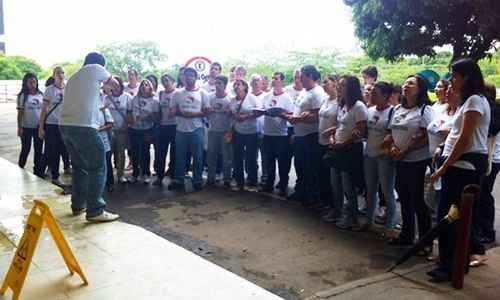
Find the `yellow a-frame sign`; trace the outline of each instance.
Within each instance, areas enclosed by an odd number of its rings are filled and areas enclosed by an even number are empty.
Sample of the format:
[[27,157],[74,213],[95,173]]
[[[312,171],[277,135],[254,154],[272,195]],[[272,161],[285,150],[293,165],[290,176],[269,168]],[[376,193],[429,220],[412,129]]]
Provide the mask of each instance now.
[[35,204],[31,211],[27,221],[26,227],[5,279],[0,290],[0,295],[4,294],[9,286],[13,293],[13,300],[17,300],[19,298],[25,279],[27,275],[34,252],[44,223],[46,224],[71,274],[78,273],[86,286],[88,282],[62,233],[47,205],[39,200],[34,200]]

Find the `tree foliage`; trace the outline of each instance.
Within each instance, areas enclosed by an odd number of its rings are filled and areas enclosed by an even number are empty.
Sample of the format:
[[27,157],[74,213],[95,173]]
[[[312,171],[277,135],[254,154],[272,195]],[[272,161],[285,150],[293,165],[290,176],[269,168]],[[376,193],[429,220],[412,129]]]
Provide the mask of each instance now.
[[22,56],[7,56],[0,53],[0,80],[4,80],[19,79],[23,77],[26,72],[31,72],[39,76],[42,72],[42,67],[37,63],[33,60]]
[[500,6],[496,0],[355,0],[344,0],[344,3],[352,8],[355,33],[361,41],[361,45],[368,55],[374,59],[383,58],[392,61],[396,60],[403,55],[432,56],[436,54],[435,50],[436,46],[452,45],[453,50],[452,60],[462,57],[469,57],[478,60],[488,55],[488,51],[494,47],[494,41],[500,39],[500,29],[498,22],[500,15]]
[[106,67],[110,72],[123,78],[127,78],[127,73],[128,69],[132,68],[137,70],[142,78],[150,73],[159,74],[161,65],[166,61],[167,56],[161,52],[160,48],[156,43],[147,41],[140,41],[138,42],[133,42],[115,43],[99,46],[96,50],[104,55],[107,61]]

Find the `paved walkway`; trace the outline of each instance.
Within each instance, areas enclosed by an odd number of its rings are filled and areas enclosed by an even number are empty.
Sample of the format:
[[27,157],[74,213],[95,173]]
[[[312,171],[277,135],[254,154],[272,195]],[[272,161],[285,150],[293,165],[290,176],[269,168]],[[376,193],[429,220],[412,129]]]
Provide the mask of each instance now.
[[[69,212],[69,197],[59,195],[56,187],[19,168],[0,157],[0,173],[2,177],[0,188],[0,277],[3,281],[23,228],[34,199],[40,199],[49,205],[84,272],[90,282],[89,286],[82,286],[79,276],[69,276],[68,271],[47,230],[43,230],[21,297],[26,300],[85,299],[218,299],[281,299],[271,293],[228,271],[148,231],[136,226],[120,222],[101,224],[86,223],[83,217],[73,217]],[[10,292],[0,299],[10,299]]]

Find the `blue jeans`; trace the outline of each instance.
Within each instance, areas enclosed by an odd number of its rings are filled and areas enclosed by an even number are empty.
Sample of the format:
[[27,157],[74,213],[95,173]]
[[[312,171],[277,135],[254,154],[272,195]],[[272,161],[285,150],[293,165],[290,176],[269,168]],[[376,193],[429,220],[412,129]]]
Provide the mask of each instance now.
[[387,213],[386,228],[394,228],[396,224],[396,206],[394,193],[396,173],[395,172],[395,164],[392,158],[387,155],[380,155],[382,156],[372,157],[365,156],[364,161],[364,172],[366,184],[367,202],[367,213],[368,223],[371,224],[374,222],[375,209],[379,200],[377,193],[379,184],[380,185],[385,198],[387,207]]
[[330,172],[332,191],[332,207],[335,213],[335,217],[339,218],[340,217],[341,217],[343,212],[344,196],[344,191],[342,185],[342,181],[341,172],[337,169],[336,169],[332,167],[330,168]]
[[202,185],[203,160],[204,140],[204,128],[198,128],[191,132],[185,132],[177,131],[175,139],[175,149],[176,157],[174,173],[174,178],[179,184],[184,184],[187,163],[188,153],[191,153],[193,160],[193,185]]
[[219,154],[222,153],[223,173],[223,179],[224,183],[230,183],[232,179],[231,175],[232,167],[232,144],[224,142],[224,136],[225,132],[221,131],[208,131],[207,161],[208,169],[207,182],[214,183],[216,178],[217,165],[219,158]]
[[106,203],[102,197],[106,180],[106,156],[103,142],[96,129],[88,127],[70,126],[60,126],[61,134],[65,145],[72,159],[73,170],[72,181],[72,202],[71,206],[74,211],[87,207],[87,217],[92,217],[102,214]]
[[346,220],[355,221],[357,220],[358,208],[358,204],[356,188],[354,181],[354,177],[352,173],[345,171],[341,171],[342,188],[346,196],[347,202],[347,208],[345,209],[346,215]]

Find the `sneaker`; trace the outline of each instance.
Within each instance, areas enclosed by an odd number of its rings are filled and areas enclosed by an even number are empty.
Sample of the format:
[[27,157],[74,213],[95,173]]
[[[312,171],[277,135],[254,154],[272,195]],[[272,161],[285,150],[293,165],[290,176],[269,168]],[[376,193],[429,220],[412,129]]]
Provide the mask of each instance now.
[[64,173],[68,175],[72,174],[72,168],[71,167],[67,167],[65,168],[64,169]]
[[327,213],[327,214],[322,217],[323,221],[330,223],[337,223],[335,222],[339,221],[339,217],[338,217],[336,212],[332,209]]
[[90,222],[97,222],[95,223],[104,222],[108,222],[117,220],[119,217],[119,215],[117,214],[110,213],[106,211],[104,211],[99,215],[91,217],[86,217],[86,220]]
[[81,215],[86,212],[86,208],[79,208],[81,209],[72,210],[72,214],[73,216],[77,216]]
[[122,176],[118,178],[118,182],[122,184],[128,183],[129,181],[124,177]]
[[133,184],[137,182],[138,181],[138,177],[136,176],[132,176],[128,181]]
[[144,175],[143,178],[143,183],[145,184],[149,184],[151,180],[151,179],[150,175]]

